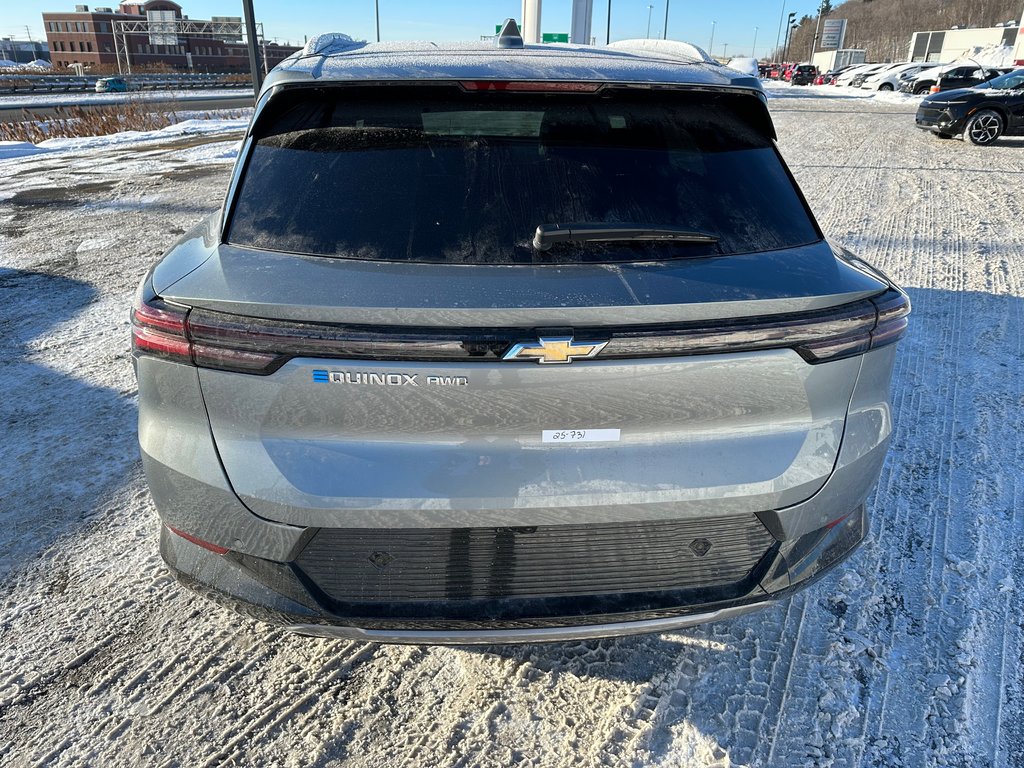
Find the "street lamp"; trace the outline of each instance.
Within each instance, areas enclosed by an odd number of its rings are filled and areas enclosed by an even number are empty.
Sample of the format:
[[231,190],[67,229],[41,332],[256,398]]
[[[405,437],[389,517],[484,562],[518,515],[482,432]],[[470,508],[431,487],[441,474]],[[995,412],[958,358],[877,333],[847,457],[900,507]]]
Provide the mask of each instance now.
[[709,53],[713,50],[713,45],[715,29],[717,22],[713,20],[712,25],[711,36],[709,45],[708,49]]
[[751,54],[751,57],[756,59],[756,48],[757,36],[759,27],[755,25],[754,30],[754,37]]
[[376,32],[376,42],[380,43],[380,30],[379,7],[379,0],[375,0],[375,10]]
[[[799,22],[793,21],[788,28],[786,38],[786,43],[784,55],[784,59],[788,61],[789,55],[789,50],[792,39],[792,32],[800,26]],[[794,16],[796,14],[790,14]]]
[[727,58],[727,49],[729,44],[727,43],[723,43],[723,58]]
[[648,5],[649,12],[646,38],[650,39],[650,33],[651,21],[653,9],[653,4]]
[[669,12],[670,0],[666,0],[665,7],[665,18],[663,34],[663,39],[667,39],[667,33],[669,17]]

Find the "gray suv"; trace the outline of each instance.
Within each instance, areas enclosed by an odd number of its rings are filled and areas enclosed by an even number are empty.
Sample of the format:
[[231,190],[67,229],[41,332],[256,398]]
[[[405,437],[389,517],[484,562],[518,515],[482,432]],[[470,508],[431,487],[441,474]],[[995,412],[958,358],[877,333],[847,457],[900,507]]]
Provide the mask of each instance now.
[[485,643],[583,638],[665,630],[737,615],[786,597],[844,559],[866,535],[865,500],[881,469],[891,429],[889,387],[896,346],[907,325],[908,297],[879,271],[825,239],[777,149],[759,80],[719,66],[694,46],[636,41],[600,48],[524,45],[509,23],[494,45],[361,44],[342,36],[321,36],[272,72],[262,90],[221,211],[182,238],[143,279],[131,317],[139,395],[139,437],[147,478],[162,521],[161,552],[179,580],[246,613],[305,634],[412,643]]

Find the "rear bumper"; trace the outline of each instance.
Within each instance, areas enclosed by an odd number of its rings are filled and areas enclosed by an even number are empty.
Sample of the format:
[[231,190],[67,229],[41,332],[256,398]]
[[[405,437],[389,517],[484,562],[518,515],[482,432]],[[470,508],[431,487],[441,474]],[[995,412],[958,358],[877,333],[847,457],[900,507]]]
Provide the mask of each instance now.
[[472,599],[345,603],[332,599],[304,570],[301,557],[283,564],[236,553],[216,554],[162,528],[161,553],[174,574],[184,584],[237,611],[300,634],[389,643],[448,645],[563,641],[666,631],[734,617],[767,606],[814,582],[856,550],[867,529],[867,519],[862,505],[836,523],[789,542],[774,542],[746,574],[736,581],[701,590],[684,588],[625,592],[614,591],[614,585],[605,584],[601,594],[551,597],[518,597],[494,596]]

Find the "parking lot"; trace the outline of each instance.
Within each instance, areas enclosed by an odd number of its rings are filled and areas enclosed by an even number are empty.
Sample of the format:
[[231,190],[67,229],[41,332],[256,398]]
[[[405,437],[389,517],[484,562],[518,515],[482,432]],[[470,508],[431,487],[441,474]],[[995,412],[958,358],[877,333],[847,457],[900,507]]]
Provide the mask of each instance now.
[[0,751],[5,765],[420,765],[1013,766],[1024,753],[1022,541],[1024,534],[1024,376],[1024,197],[1024,138],[1004,138],[988,149],[934,138],[913,128],[914,103],[777,91],[770,103],[785,156],[825,231],[906,286],[915,305],[910,332],[900,347],[894,386],[895,425],[891,453],[871,503],[871,537],[835,574],[790,601],[734,621],[660,635],[584,643],[467,649],[377,646],[290,636],[201,600],[168,577],[156,550],[158,522],[141,474],[134,431],[135,387],[128,348],[128,309],[137,281],[168,244],[221,203],[237,136],[201,135],[20,158],[0,163],[6,183],[0,191],[0,420]]

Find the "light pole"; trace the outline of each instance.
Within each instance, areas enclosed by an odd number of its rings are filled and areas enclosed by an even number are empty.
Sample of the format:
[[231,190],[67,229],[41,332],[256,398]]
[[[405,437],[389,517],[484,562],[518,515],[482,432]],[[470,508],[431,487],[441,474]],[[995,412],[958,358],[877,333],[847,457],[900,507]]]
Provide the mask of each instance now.
[[653,7],[652,3],[648,5],[649,12],[646,38],[650,39],[650,30]]
[[666,0],[665,7],[665,18],[663,34],[663,39],[667,39],[667,31],[668,27],[669,15],[670,0]]
[[783,0],[782,9],[780,13],[780,23],[778,28],[776,44],[773,54],[776,58],[779,50],[779,47],[785,15],[785,5],[787,0]]
[[375,0],[375,10],[376,32],[376,42],[380,43],[380,30],[379,7],[379,0]]
[[792,34],[793,30],[800,26],[799,22],[793,21],[790,25],[787,31],[786,39],[786,43],[784,55],[784,59],[788,61],[789,55],[789,50],[791,42]]
[[245,23],[250,69],[255,95],[258,99],[262,84],[262,79],[260,71],[256,37],[257,33],[252,0],[243,0],[243,11]]
[[823,8],[824,8],[824,0],[819,5],[814,34],[812,40],[810,52],[810,60],[813,60],[814,55],[816,48],[816,44],[819,34]]
[[788,56],[789,38],[796,14],[796,12],[792,12],[788,15],[786,31],[783,40],[782,57],[784,61]]
[[756,46],[758,30],[758,26],[754,26],[754,38],[752,48],[751,57],[756,59]]
[[606,43],[606,45],[610,44],[610,36],[611,14],[611,0],[608,0],[607,13]]
[[723,43],[723,58],[727,58],[727,49],[729,44],[727,43]]
[[713,20],[712,25],[711,36],[708,50],[709,54],[713,49],[713,45],[715,29],[717,22]]

